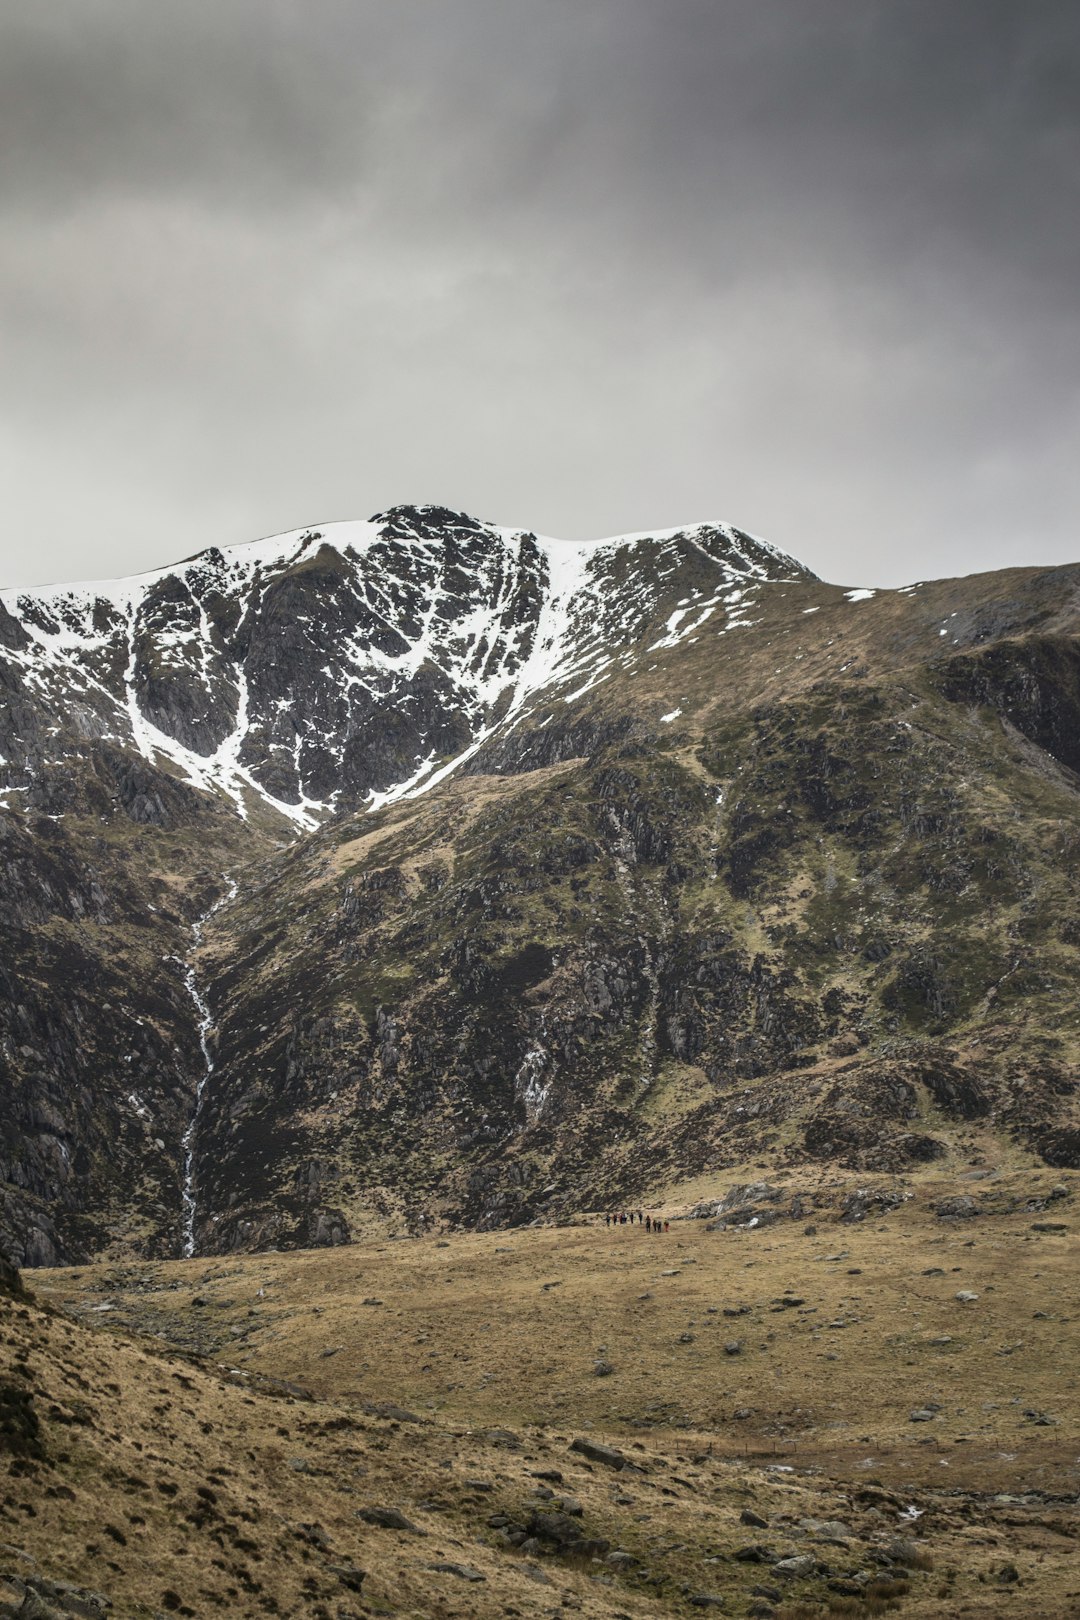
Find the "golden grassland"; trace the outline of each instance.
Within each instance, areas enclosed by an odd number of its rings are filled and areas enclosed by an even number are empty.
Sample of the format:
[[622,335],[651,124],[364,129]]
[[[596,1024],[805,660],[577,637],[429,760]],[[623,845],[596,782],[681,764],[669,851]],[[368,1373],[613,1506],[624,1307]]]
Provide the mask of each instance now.
[[[569,1226],[368,1242],[337,1249],[41,1272],[28,1277],[38,1305],[8,1304],[4,1325],[4,1384],[28,1379],[42,1427],[45,1458],[13,1457],[0,1508],[8,1570],[25,1554],[46,1572],[110,1594],[117,1614],[521,1616],[572,1611],[605,1617],[718,1612],[802,1617],[875,1614],[1055,1617],[1080,1613],[1077,1329],[1080,1299],[1071,1191],[1047,1214],[1022,1207],[1060,1176],[1023,1172],[993,1182],[995,1215],[942,1221],[932,1205],[957,1185],[921,1180],[906,1204],[884,1217],[846,1226],[831,1209],[758,1229],[707,1230],[672,1190],[665,1235],[588,1218]],[[507,1539],[564,1497],[591,1550]],[[575,1435],[617,1446],[629,1463],[617,1472],[568,1449]],[[403,1513],[415,1530],[375,1527],[356,1515],[371,1506]],[[811,1556],[811,1571],[789,1577],[755,1556]]]

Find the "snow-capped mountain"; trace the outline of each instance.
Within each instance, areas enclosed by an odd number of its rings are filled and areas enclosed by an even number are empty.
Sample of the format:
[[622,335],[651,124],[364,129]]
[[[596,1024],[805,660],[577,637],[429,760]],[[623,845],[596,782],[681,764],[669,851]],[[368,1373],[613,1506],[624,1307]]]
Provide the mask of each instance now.
[[395,508],[371,519],[297,531],[228,550],[207,550],[184,564],[125,580],[0,593],[0,654],[11,699],[0,719],[0,803],[41,803],[41,779],[91,741],[108,742],[230,802],[242,817],[260,805],[309,828],[330,814],[365,804],[371,808],[432,787],[497,732],[504,735],[547,699],[570,703],[646,654],[707,630],[711,634],[750,623],[759,591],[771,581],[814,577],[791,558],[729,525],[718,523],[583,543],[552,540],[429,506]]
[[1080,907],[1080,569],[1019,570],[885,591],[823,584],[795,560],[720,522],[578,544],[480,523],[438,507],[401,507],[364,522],[302,530],[126,581],[5,592],[0,613],[0,1246],[24,1263],[341,1242],[364,1230],[503,1225],[634,1200],[681,1177],[804,1164],[891,1177],[968,1163],[973,1137],[1056,1173],[1080,1167],[1080,1032],[1076,1019]]

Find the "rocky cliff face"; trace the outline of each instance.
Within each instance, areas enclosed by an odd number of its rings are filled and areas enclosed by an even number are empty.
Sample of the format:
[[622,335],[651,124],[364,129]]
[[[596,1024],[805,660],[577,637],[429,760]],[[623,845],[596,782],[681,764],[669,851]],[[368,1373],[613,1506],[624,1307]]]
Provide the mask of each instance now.
[[991,1153],[1080,1165],[1077,854],[1080,850],[1080,570],[1020,571],[879,593],[825,586],[789,558],[723,524],[574,547],[432,508],[401,508],[371,521],[286,536],[118,585],[8,594],[0,624],[4,913],[0,1013],[4,1129],[0,1158],[0,1243],[26,1264],[122,1248],[178,1253],[189,1199],[198,1249],[338,1243],[369,1224],[508,1223],[643,1195],[656,1182],[740,1163],[805,1162],[903,1174],[932,1159],[963,1165]]

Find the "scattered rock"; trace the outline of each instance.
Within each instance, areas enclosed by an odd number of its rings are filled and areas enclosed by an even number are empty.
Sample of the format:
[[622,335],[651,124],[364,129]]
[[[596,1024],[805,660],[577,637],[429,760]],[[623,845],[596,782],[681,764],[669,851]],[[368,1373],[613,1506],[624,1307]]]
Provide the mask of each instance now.
[[337,1565],[331,1564],[326,1566],[328,1573],[336,1575],[339,1581],[349,1590],[360,1593],[366,1573],[353,1565]]
[[894,1537],[886,1544],[884,1551],[887,1558],[895,1564],[908,1568],[916,1568],[925,1561],[925,1552],[918,1542],[902,1537]]
[[799,1554],[776,1561],[772,1566],[773,1574],[787,1580],[806,1579],[816,1571],[816,1561],[814,1557],[808,1554]]
[[520,1572],[535,1583],[547,1586],[554,1584],[544,1570],[537,1565],[523,1562],[519,1566]]
[[427,1568],[435,1572],[446,1573],[469,1582],[482,1582],[486,1580],[486,1576],[469,1566],[462,1564],[446,1561],[437,1561],[428,1564]]
[[593,1461],[618,1470],[625,1468],[627,1459],[621,1451],[594,1441],[586,1437],[578,1436],[571,1443],[569,1449]]
[[610,1376],[614,1373],[615,1369],[613,1364],[606,1360],[600,1359],[595,1362],[593,1366],[593,1374],[597,1377],[606,1377]]
[[860,1189],[848,1195],[843,1201],[839,1220],[849,1224],[863,1222],[869,1215],[882,1216],[903,1203],[907,1195],[901,1192],[878,1188],[876,1189]]
[[769,1520],[751,1508],[744,1508],[740,1515],[740,1522],[744,1525],[757,1528],[767,1528]]
[[834,1520],[821,1521],[811,1518],[799,1519],[799,1527],[809,1535],[821,1540],[846,1543],[854,1538],[850,1527],[840,1521]]
[[723,1348],[725,1355],[732,1357],[742,1354],[743,1346],[741,1341],[732,1340],[725,1343]]
[[968,1303],[977,1301],[979,1297],[978,1293],[968,1290],[960,1290],[954,1296],[957,1301],[963,1303]]
[[392,1421],[419,1424],[424,1421],[419,1415],[392,1402],[374,1402],[368,1401],[362,1403],[361,1409],[369,1415]]
[[513,1451],[521,1451],[521,1440],[514,1432],[504,1428],[498,1427],[482,1431],[482,1439],[489,1445],[498,1449]]
[[390,1508],[368,1507],[357,1510],[357,1517],[369,1524],[382,1528],[398,1530],[418,1535],[427,1535],[426,1531],[417,1526],[398,1510]]
[[95,1620],[101,1620],[112,1608],[111,1600],[98,1592],[81,1588],[66,1582],[51,1580],[35,1574],[21,1577],[6,1577],[17,1588],[22,1588],[23,1596],[19,1608],[7,1611],[29,1620]]

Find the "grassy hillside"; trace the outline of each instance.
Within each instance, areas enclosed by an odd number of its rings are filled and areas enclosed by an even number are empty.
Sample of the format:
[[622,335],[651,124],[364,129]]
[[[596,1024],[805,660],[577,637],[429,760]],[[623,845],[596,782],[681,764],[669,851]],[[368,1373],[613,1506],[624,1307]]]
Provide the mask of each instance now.
[[[117,1617],[178,1613],[447,1616],[572,1612],[606,1617],[716,1612],[807,1620],[834,1614],[997,1617],[1014,1612],[1050,1620],[1075,1612],[1075,1338],[1078,1309],[1072,1180],[1062,1196],[998,1170],[969,1183],[975,1214],[941,1218],[947,1187],[924,1176],[901,1207],[840,1220],[849,1186],[825,1190],[792,1219],[788,1184],[776,1219],[752,1228],[676,1219],[689,1198],[671,1196],[666,1235],[596,1222],[568,1227],[365,1243],[344,1249],[35,1273],[38,1305],[4,1301],[4,1571],[64,1580],[111,1597]],[[579,1438],[617,1448],[616,1467],[570,1448]],[[400,1513],[414,1529],[386,1528],[361,1515]],[[727,1180],[681,1189],[692,1197],[730,1192]]]

